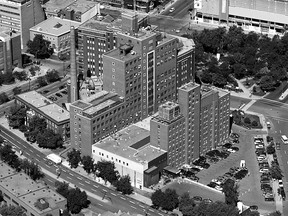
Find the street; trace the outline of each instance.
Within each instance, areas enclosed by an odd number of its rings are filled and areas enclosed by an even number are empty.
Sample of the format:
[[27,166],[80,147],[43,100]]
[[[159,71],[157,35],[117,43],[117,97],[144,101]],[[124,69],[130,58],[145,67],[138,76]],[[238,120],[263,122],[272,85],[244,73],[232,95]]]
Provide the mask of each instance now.
[[[120,210],[124,212],[137,213],[142,214],[146,212],[149,215],[156,215],[154,216],[165,215],[143,203],[129,197],[125,196],[120,193],[95,182],[79,174],[74,172],[62,165],[60,165],[61,173],[61,178],[70,183],[80,188],[102,197],[106,194],[109,199],[109,202],[102,202],[95,199],[91,199],[91,203],[93,206],[93,208],[99,209],[103,211],[110,210],[108,211],[116,212]],[[21,150],[22,150],[24,156],[37,163],[44,169],[56,175],[57,166],[54,163],[51,167],[47,164],[47,160],[45,155],[32,147],[30,144],[23,140],[1,125],[1,133],[0,133],[3,137]],[[48,176],[45,176],[44,181],[49,185],[54,185],[55,180]]]

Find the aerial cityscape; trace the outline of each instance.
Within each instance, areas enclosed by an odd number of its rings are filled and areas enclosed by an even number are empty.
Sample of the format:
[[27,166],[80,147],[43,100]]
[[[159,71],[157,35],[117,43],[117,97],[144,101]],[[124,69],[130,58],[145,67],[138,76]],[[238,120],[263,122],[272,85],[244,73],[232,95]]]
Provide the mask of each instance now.
[[167,216],[288,216],[287,185],[288,171],[288,0],[64,0],[0,0],[0,216]]

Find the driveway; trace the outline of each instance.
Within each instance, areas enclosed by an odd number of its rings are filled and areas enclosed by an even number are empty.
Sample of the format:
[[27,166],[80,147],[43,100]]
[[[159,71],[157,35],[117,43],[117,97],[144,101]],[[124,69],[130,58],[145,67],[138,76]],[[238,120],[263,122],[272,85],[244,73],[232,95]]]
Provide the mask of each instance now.
[[200,171],[197,175],[200,179],[199,182],[206,185],[213,179],[229,171],[229,168],[235,166],[239,166],[241,160],[245,160],[248,169],[250,174],[243,179],[239,183],[239,199],[243,201],[244,204],[249,206],[253,205],[257,205],[259,207],[259,211],[262,213],[275,211],[276,206],[274,202],[265,202],[260,189],[260,179],[259,168],[257,162],[255,153],[255,149],[253,141],[253,136],[264,134],[264,132],[258,132],[251,130],[246,130],[239,126],[233,125],[233,131],[240,135],[240,143],[233,146],[239,147],[239,151],[235,153],[231,153],[228,158],[211,165],[209,169]]

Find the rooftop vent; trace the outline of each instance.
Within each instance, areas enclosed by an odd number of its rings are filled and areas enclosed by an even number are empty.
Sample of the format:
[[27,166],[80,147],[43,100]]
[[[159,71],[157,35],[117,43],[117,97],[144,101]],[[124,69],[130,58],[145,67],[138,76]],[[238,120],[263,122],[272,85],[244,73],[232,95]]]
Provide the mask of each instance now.
[[63,26],[62,25],[62,24],[58,22],[56,25],[55,24],[53,28],[57,28],[57,29]]

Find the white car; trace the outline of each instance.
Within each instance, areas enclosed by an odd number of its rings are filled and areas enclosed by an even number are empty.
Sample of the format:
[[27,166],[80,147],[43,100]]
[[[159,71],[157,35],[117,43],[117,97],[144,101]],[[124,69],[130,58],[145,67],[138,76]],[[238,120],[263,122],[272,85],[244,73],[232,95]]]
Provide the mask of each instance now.
[[171,8],[170,8],[169,12],[171,13],[175,11],[175,8],[173,7]]
[[284,181],[280,180],[277,182],[279,183],[279,187],[283,187],[283,182]]
[[221,191],[223,190],[223,188],[217,185],[215,188],[216,190]]
[[265,168],[261,169],[258,171],[261,173],[265,173],[269,172],[269,169]]
[[232,149],[228,149],[226,150],[232,153],[235,153],[236,151]]
[[256,149],[260,148],[264,148],[264,145],[259,145],[261,144],[255,146]]

